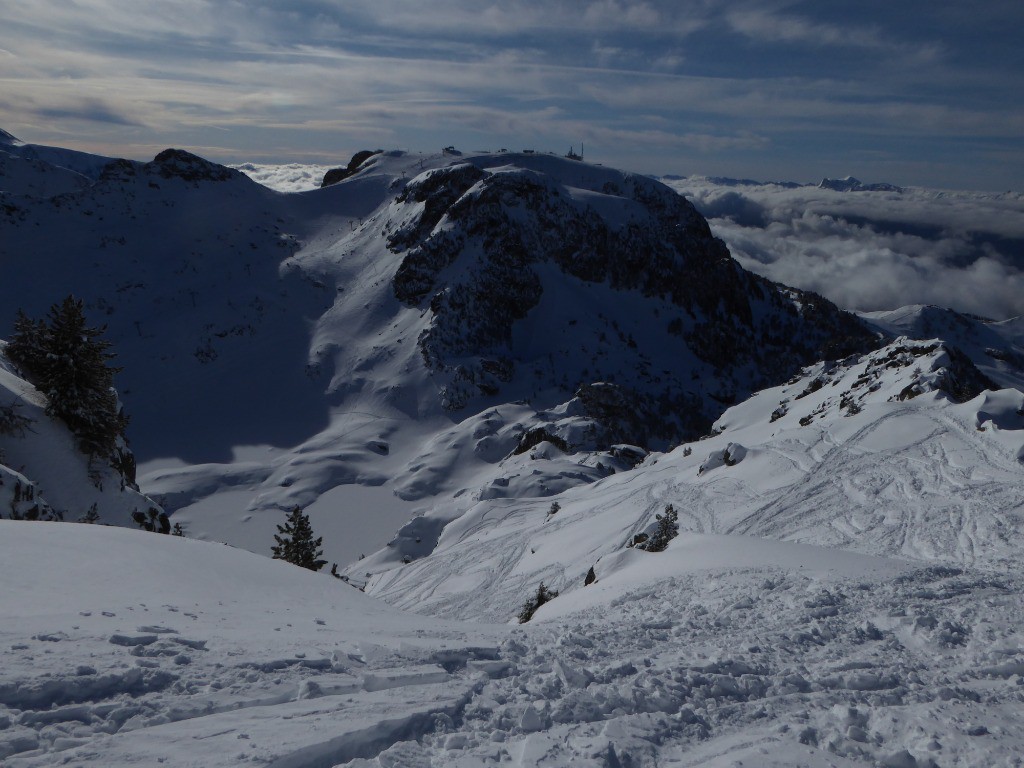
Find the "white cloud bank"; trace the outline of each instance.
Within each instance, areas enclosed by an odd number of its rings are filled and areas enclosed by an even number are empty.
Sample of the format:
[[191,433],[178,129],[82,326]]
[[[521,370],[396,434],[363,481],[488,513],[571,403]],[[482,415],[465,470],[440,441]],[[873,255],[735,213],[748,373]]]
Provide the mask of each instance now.
[[245,174],[258,183],[280,192],[302,192],[320,188],[324,176],[331,166],[312,164],[269,164],[246,163],[230,166]]
[[815,291],[845,308],[868,311],[919,303],[936,304],[998,320],[1024,314],[1024,195],[941,192],[917,188],[894,192],[839,192],[808,186],[793,188],[771,184],[755,185],[693,177],[668,182],[706,214],[715,233],[726,241],[733,254],[743,266],[776,281]]

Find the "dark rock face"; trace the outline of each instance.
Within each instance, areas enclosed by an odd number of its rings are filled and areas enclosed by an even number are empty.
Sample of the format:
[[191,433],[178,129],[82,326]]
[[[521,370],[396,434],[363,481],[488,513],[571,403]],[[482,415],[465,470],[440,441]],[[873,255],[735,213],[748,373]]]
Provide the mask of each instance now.
[[381,153],[383,150],[362,150],[354,154],[345,168],[335,168],[328,170],[325,174],[321,184],[321,188],[333,185],[355,174],[360,168],[369,158]]
[[104,166],[99,177],[99,181],[104,182],[125,182],[137,176],[140,164],[126,159],[115,159]]
[[158,154],[153,161],[144,166],[146,171],[160,176],[165,179],[178,178],[191,182],[206,181],[220,182],[229,180],[242,174],[226,167],[209,161],[181,149],[166,149]]
[[[926,346],[912,343],[896,348],[890,356],[894,358],[900,353],[920,356],[935,350],[940,345],[949,356],[949,364],[941,370],[933,387],[946,393],[954,402],[963,403],[973,399],[983,391],[999,389],[998,385],[982,373],[966,355],[956,347],[948,344],[938,345],[934,344]],[[898,396],[899,400],[911,399],[933,388],[915,381],[904,389]]]
[[[701,432],[728,403],[756,388],[786,379],[803,365],[830,355],[837,357],[875,345],[875,337],[856,319],[817,295],[782,287],[742,270],[689,201],[653,179],[626,174],[614,175],[583,198],[544,173],[515,168],[488,172],[469,162],[425,173],[408,184],[396,202],[422,206],[389,235],[388,247],[404,256],[392,282],[396,298],[410,306],[428,305],[433,320],[417,341],[428,368],[451,377],[442,395],[447,408],[460,409],[474,396],[495,394],[515,376],[514,328],[541,302],[545,288],[539,273],[550,275],[552,264],[567,282],[601,285],[627,296],[647,298],[651,322],[665,327],[654,308],[658,306],[676,309],[668,330],[716,376],[715,391],[706,391],[696,372],[668,371],[670,382],[653,375],[644,380],[616,381],[625,358],[645,358],[645,339],[625,338],[606,368],[598,361],[586,371],[563,372],[571,393],[584,383],[581,400],[608,429],[606,438],[643,445],[655,438],[669,440]],[[594,332],[592,321],[579,323],[579,338]],[[611,387],[618,401],[609,404],[601,387]],[[585,200],[597,199],[603,213]]]
[[[599,424],[601,433],[594,435],[596,444],[609,445],[620,443],[647,445],[654,439],[660,438],[669,439],[675,435],[675,430],[666,430],[660,426],[667,422],[660,414],[657,401],[648,394],[605,382],[583,384],[575,394],[582,407],[584,414]],[[696,405],[699,413],[699,402],[664,403],[664,410],[672,409],[680,413],[685,413]],[[667,423],[672,423],[672,419],[668,419]]]

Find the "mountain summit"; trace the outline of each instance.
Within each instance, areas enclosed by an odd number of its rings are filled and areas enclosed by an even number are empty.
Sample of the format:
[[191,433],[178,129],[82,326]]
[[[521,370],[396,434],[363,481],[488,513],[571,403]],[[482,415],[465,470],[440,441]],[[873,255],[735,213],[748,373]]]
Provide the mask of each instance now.
[[400,303],[428,311],[429,320],[416,339],[426,367],[444,379],[443,406],[458,411],[480,396],[494,396],[508,389],[521,398],[525,389],[575,391],[586,384],[613,384],[643,423],[631,440],[677,439],[705,428],[725,404],[773,381],[781,381],[812,360],[844,354],[871,345],[872,337],[858,322],[818,296],[783,288],[742,270],[689,202],[657,181],[560,158],[516,155],[479,157],[421,173],[409,181],[389,207],[383,223],[388,250],[401,257],[391,283]]

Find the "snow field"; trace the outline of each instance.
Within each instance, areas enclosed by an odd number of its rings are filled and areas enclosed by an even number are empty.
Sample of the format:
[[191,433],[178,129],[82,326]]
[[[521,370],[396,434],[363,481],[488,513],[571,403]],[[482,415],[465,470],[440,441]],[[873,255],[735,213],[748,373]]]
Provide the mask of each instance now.
[[322,766],[637,765],[859,765],[928,766],[1015,765],[1024,737],[1017,714],[1024,698],[1024,637],[1018,625],[1024,582],[1020,576],[851,555],[830,564],[828,552],[800,545],[709,537],[656,554],[636,553],[638,564],[543,606],[532,623],[519,627],[447,622],[406,614],[372,600],[334,579],[219,545],[96,526],[2,521],[0,547],[14,581],[0,595],[5,663],[0,681],[0,753],[11,768],[61,765]]
[[0,602],[5,663],[0,684],[0,752],[7,766],[52,766],[56,760],[106,765],[152,765],[164,758],[170,765],[236,765],[240,757],[271,765],[333,764],[354,757],[393,733],[412,733],[435,714],[457,711],[476,683],[470,676],[449,674],[471,659],[495,657],[498,638],[491,628],[449,624],[405,615],[363,595],[339,580],[221,545],[100,526],[16,522],[0,521],[0,545],[9,575]]

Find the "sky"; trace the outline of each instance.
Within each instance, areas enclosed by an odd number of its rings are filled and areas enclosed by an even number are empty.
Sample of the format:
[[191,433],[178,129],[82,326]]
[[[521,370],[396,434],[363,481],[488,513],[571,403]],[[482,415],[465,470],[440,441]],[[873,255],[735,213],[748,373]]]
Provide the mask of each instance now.
[[816,181],[827,175],[955,189],[1024,191],[1024,5],[1017,0],[983,0],[972,4],[882,0],[794,2],[786,0],[430,0],[258,0],[5,0],[0,27],[0,127],[25,141],[147,160],[167,146],[183,147],[219,162],[342,163],[358,149],[382,147],[431,152],[450,144],[466,150],[503,148],[580,152],[589,160],[644,173]]

